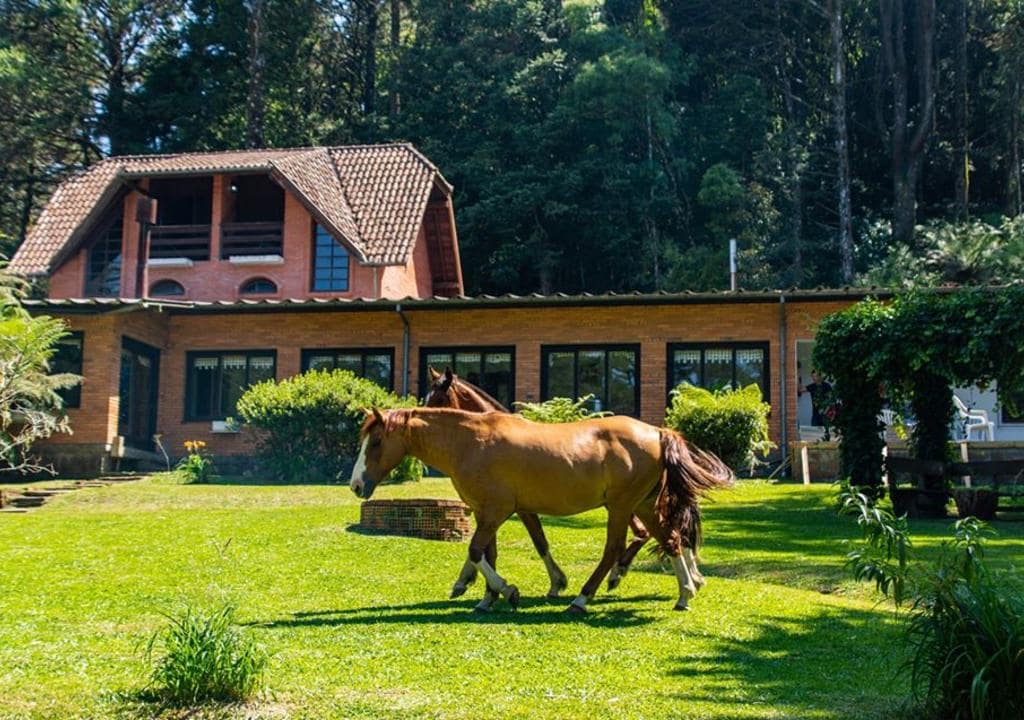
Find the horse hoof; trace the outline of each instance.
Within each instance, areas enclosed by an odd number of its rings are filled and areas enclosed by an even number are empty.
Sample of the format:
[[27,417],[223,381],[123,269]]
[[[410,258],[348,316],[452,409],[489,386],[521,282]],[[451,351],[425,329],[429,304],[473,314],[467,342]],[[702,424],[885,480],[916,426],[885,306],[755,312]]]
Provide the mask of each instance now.
[[685,601],[676,604],[673,609],[676,611],[688,611],[691,609]]
[[607,588],[609,592],[614,591],[619,585],[621,581],[621,576],[616,576],[614,577],[610,577],[607,584]]
[[566,611],[569,615],[586,615],[587,611],[585,607],[582,607],[573,603],[574,604],[570,604]]
[[474,607],[473,612],[476,614],[487,614],[491,612],[491,607],[489,606],[478,605]]
[[513,585],[508,585],[502,593],[505,598],[514,609],[518,608],[520,600],[520,593],[517,587]]
[[450,595],[450,599],[454,599],[460,597],[465,594],[467,590],[467,586],[463,585],[455,585],[452,589]]

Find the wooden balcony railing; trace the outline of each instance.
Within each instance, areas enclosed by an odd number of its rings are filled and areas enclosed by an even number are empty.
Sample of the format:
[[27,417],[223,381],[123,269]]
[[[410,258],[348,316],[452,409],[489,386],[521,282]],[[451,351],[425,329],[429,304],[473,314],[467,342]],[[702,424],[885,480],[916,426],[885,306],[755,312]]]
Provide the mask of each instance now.
[[150,227],[149,257],[153,259],[166,258],[184,258],[196,261],[210,260],[210,225],[155,225]]
[[221,245],[221,258],[226,259],[232,256],[249,256],[282,255],[283,223],[276,221],[268,222],[235,222],[222,224]]

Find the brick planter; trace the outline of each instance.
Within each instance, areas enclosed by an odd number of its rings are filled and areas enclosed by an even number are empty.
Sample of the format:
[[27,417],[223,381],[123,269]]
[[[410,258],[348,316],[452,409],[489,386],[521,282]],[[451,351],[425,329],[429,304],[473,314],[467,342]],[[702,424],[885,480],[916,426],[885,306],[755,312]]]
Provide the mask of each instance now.
[[359,527],[364,530],[433,540],[458,541],[469,538],[472,532],[469,508],[462,502],[454,500],[416,499],[398,499],[394,500],[370,500],[362,503]]

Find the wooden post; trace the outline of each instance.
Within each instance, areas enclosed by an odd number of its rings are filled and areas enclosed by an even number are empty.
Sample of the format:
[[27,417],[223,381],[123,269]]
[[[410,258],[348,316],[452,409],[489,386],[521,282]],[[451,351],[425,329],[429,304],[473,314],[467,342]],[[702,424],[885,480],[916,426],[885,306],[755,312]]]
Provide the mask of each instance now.
[[811,485],[811,478],[809,464],[809,457],[808,444],[805,442],[801,444],[800,452],[803,483],[805,485]]
[[[959,442],[960,448],[960,454],[961,460],[965,463],[969,462],[968,440],[964,439]],[[961,476],[961,479],[965,486],[969,488],[972,486],[972,480],[970,475]]]

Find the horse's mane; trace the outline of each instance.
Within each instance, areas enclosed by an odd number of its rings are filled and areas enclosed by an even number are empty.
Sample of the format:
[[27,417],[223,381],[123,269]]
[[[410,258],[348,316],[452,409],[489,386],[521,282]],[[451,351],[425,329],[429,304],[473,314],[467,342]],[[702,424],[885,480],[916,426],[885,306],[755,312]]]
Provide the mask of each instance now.
[[[509,413],[509,409],[481,388],[469,382],[464,380],[460,377],[456,376],[455,381],[452,385],[453,390],[457,391],[460,390],[465,393],[476,394],[483,402],[479,404],[488,404],[492,406],[492,410],[500,412]],[[455,390],[456,386],[459,390]]]
[[359,437],[361,442],[373,427],[380,423],[380,419],[383,419],[385,433],[389,433],[401,426],[407,426],[412,415],[412,409],[405,408],[403,409],[386,410],[381,413],[380,417],[375,413],[368,414],[361,427]]

